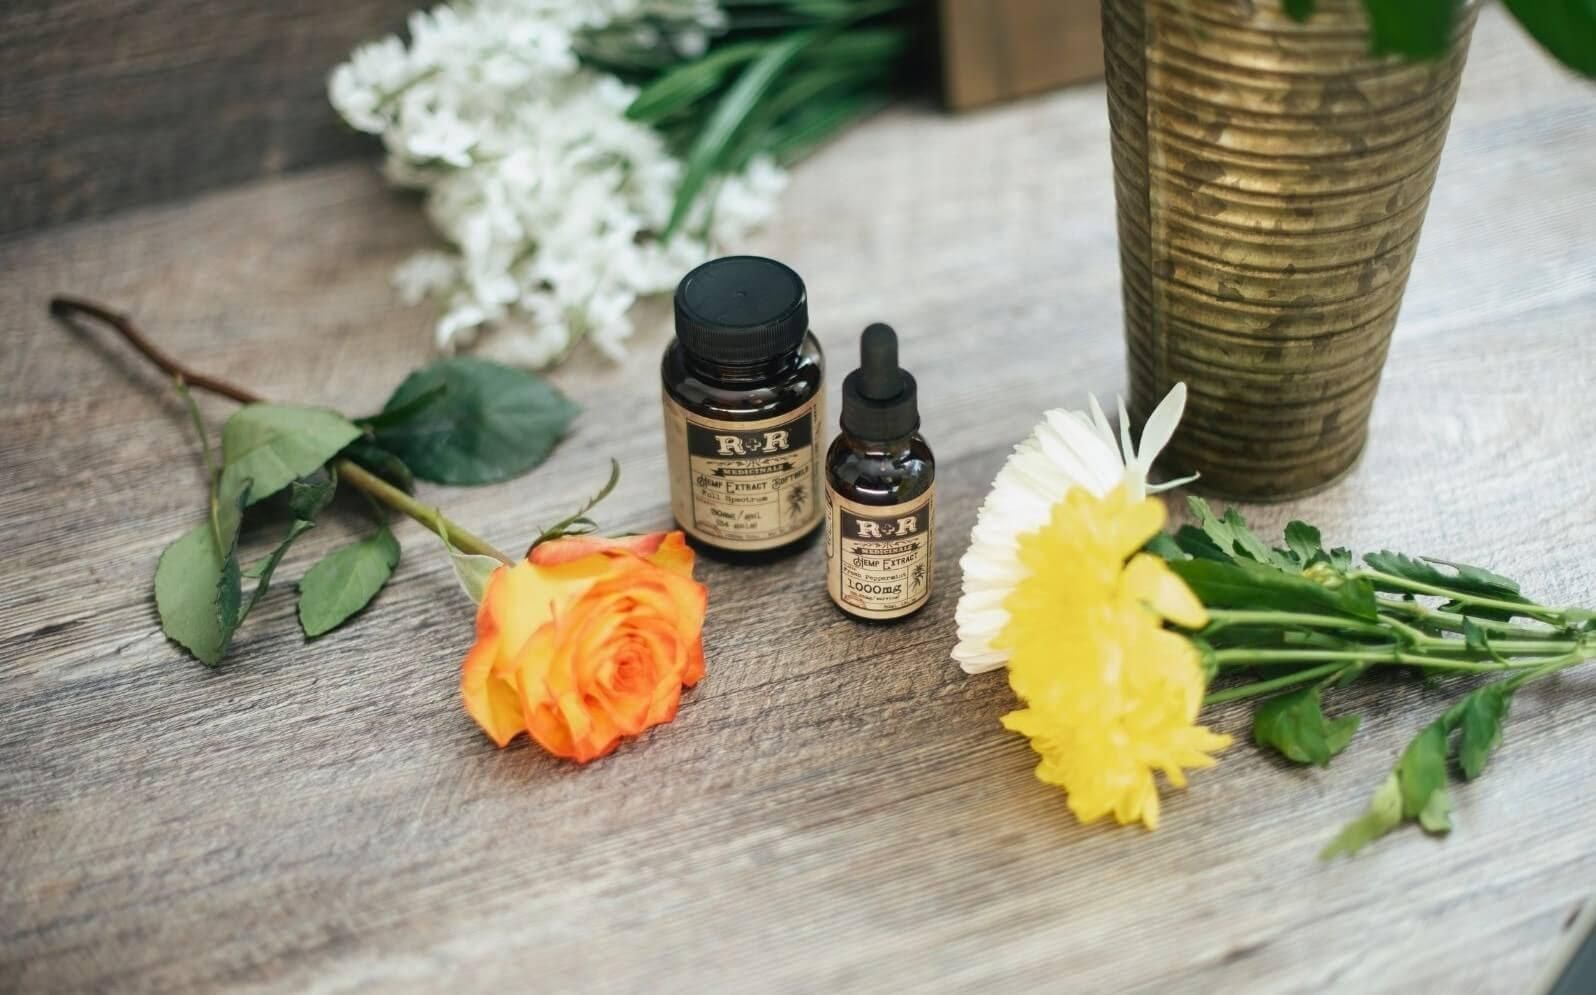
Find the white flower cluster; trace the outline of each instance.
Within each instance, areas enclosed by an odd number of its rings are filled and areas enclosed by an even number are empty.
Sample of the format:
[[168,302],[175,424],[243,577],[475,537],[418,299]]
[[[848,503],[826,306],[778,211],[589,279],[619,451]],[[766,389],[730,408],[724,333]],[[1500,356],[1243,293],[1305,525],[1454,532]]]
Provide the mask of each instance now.
[[408,301],[434,295],[446,303],[435,333],[441,350],[477,341],[485,352],[505,361],[535,367],[557,362],[583,337],[607,354],[618,357],[633,329],[629,313],[638,297],[669,291],[684,271],[709,256],[711,246],[737,242],[769,217],[787,178],[769,160],[756,160],[744,173],[719,180],[711,212],[705,196],[679,234],[663,243],[658,236],[668,221],[682,168],[654,129],[624,118],[637,90],[581,63],[583,44],[626,45],[685,58],[702,52],[725,18],[714,0],[458,0],[411,16],[408,44],[394,36],[363,46],[333,72],[328,85],[333,106],[356,129],[381,135],[388,153],[384,172],[395,185],[426,190],[428,214],[451,250],[422,252],[398,268],[394,281]]

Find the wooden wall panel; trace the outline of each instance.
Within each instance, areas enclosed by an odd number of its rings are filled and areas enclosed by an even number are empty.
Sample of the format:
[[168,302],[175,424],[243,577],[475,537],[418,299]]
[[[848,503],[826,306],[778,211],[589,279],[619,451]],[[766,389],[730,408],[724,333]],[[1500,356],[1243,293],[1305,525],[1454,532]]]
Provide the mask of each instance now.
[[944,98],[950,109],[961,110],[1037,93],[1067,84],[1100,77],[1103,69],[1099,0],[940,0],[939,11]]
[[360,40],[400,27],[414,0],[6,0],[0,4],[0,221],[0,238],[359,153],[373,144],[343,126],[325,100],[326,73]]

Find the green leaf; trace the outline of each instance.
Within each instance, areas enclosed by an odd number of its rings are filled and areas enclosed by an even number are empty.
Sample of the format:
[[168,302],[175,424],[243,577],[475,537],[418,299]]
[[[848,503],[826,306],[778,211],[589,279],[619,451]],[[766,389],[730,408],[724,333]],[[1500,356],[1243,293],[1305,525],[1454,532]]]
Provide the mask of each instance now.
[[385,527],[374,535],[334,551],[315,564],[299,582],[298,617],[305,636],[314,638],[333,630],[366,606],[385,585],[400,557],[400,546],[390,531]]
[[1284,0],[1284,10],[1294,20],[1300,23],[1308,20],[1315,10],[1316,0]]
[[1304,567],[1321,557],[1328,558],[1323,549],[1320,530],[1304,522],[1294,520],[1288,524],[1284,532],[1284,537],[1288,548],[1298,567]]
[[448,546],[448,552],[457,578],[462,588],[475,604],[480,604],[485,594],[488,582],[493,572],[503,564],[495,557],[478,554],[467,554]]
[[1167,560],[1179,560],[1189,558],[1187,554],[1169,533],[1160,530],[1144,546],[1144,551]]
[[1394,54],[1410,58],[1433,58],[1444,54],[1448,49],[1454,25],[1461,6],[1460,0],[1363,0],[1370,20],[1371,50],[1374,54]]
[[1452,827],[1450,820],[1452,804],[1449,792],[1443,789],[1431,794],[1425,806],[1419,813],[1417,818],[1422,828],[1431,833],[1439,834],[1449,832]]
[[1266,700],[1255,709],[1253,729],[1255,741],[1260,745],[1271,747],[1295,762],[1323,767],[1348,745],[1360,722],[1358,716],[1346,716],[1328,722],[1322,712],[1320,686],[1315,684]]
[[[1365,555],[1365,563],[1379,572],[1450,592],[1527,605],[1534,603],[1520,595],[1518,583],[1484,568],[1427,557],[1419,559],[1387,550]],[[1450,601],[1439,607],[1443,611],[1482,618],[1506,621],[1514,617],[1516,613],[1510,609],[1489,608]],[[1378,589],[1406,593],[1406,589],[1387,582],[1375,581]],[[1442,572],[1435,564],[1452,567],[1453,573]]]
[[1596,4],[1588,0],[1504,0],[1506,7],[1545,49],[1567,66],[1588,77],[1596,77]]
[[758,56],[767,47],[765,42],[751,41],[720,46],[698,59],[681,65],[664,73],[640,91],[625,112],[629,119],[651,124],[686,108],[719,88],[732,70]]
[[1216,516],[1206,501],[1199,497],[1193,496],[1188,498],[1189,507],[1198,520],[1200,526],[1219,549],[1232,556],[1238,556],[1281,569],[1291,569],[1295,566],[1288,559],[1274,550],[1252,531],[1235,507],[1227,508],[1223,517]]
[[357,425],[369,430],[393,427],[408,421],[442,398],[448,392],[448,384],[440,383],[395,407],[387,408],[376,414],[355,420]]
[[732,146],[738,132],[765,94],[795,59],[825,34],[823,30],[802,30],[788,33],[766,47],[760,55],[744,69],[716,106],[687,154],[673,209],[663,235],[667,239],[681,226],[691,207]]
[[400,459],[417,477],[439,483],[465,485],[497,483],[517,477],[543,462],[561,438],[578,409],[546,380],[528,372],[472,357],[447,357],[409,375],[389,399],[384,410],[401,408],[417,397],[446,384],[446,393],[402,424],[377,431],[375,443]]
[[[224,585],[224,557],[217,549],[211,524],[205,521],[191,529],[165,549],[158,563],[155,579],[156,601],[164,633],[206,664],[216,666],[226,650],[226,636],[222,622],[221,592]],[[233,611],[237,610],[237,587],[240,583],[235,559],[230,583],[233,590]]]
[[235,629],[254,607],[265,595],[269,587],[274,571],[292,544],[301,535],[315,526],[313,522],[301,519],[293,521],[284,539],[262,561],[251,568],[250,575],[257,578],[257,583],[243,609],[239,614],[234,625]]
[[[1449,802],[1436,803],[1433,796],[1447,793],[1447,779],[1446,758],[1449,727],[1445,717],[1427,726],[1409,743],[1398,763],[1396,770],[1401,786],[1403,817],[1409,819],[1415,819],[1428,812],[1433,820],[1449,809]],[[1434,831],[1445,831],[1432,829],[1427,823],[1425,828]]]
[[1236,558],[1223,550],[1202,529],[1189,525],[1184,525],[1175,533],[1174,540],[1179,547],[1192,558],[1205,559],[1223,563],[1233,563]]
[[1515,689],[1507,681],[1484,685],[1469,694],[1457,705],[1457,725],[1460,730],[1457,754],[1459,766],[1465,779],[1472,780],[1482,772],[1490,755],[1501,742],[1501,730]]
[[1377,620],[1377,605],[1372,586],[1363,580],[1345,579],[1334,587],[1324,586],[1302,575],[1244,560],[1228,564],[1208,560],[1195,559],[1169,563],[1169,568],[1183,579],[1206,606],[1319,613],[1329,612],[1367,620]]
[[361,434],[359,428],[335,412],[326,409],[272,404],[253,404],[242,407],[227,420],[222,433],[223,468],[220,488],[223,498],[241,493],[241,481],[250,480],[248,503],[253,504],[287,487],[292,481],[310,475]]
[[409,468],[399,457],[368,440],[361,438],[352,443],[342,451],[342,455],[408,494],[413,493],[415,488],[414,477]]
[[163,632],[209,666],[219,665],[242,613],[241,574],[235,553],[241,506],[248,501],[248,481],[240,494],[221,511],[221,546],[212,520],[195,526],[166,548],[159,559],[155,577],[155,595]]
[[1456,575],[1450,578],[1448,585],[1457,590],[1461,590],[1484,594],[1494,592],[1494,596],[1509,598],[1520,593],[1520,585],[1515,581],[1485,568],[1432,557],[1423,557],[1424,561],[1429,564],[1438,564],[1452,568]]
[[1328,860],[1343,854],[1351,857],[1370,843],[1391,831],[1402,822],[1402,792],[1397,773],[1393,771],[1377,790],[1365,812],[1345,826],[1320,854],[1321,859]]
[[337,479],[331,471],[324,467],[305,477],[292,481],[288,488],[288,506],[294,518],[313,522],[318,514],[331,502],[336,490]]

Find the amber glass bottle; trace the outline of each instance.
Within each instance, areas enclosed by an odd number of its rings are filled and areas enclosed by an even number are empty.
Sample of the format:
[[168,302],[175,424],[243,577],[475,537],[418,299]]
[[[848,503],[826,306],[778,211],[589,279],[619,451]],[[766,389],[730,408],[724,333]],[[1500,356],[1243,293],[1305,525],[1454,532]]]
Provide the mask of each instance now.
[[878,621],[903,618],[923,608],[931,596],[934,570],[934,455],[920,433],[915,378],[898,366],[897,336],[889,326],[874,323],[861,337],[861,367],[844,379],[841,433],[828,450],[826,461],[826,558],[828,593],[839,608],[855,618]]
[[676,339],[665,350],[662,365],[665,434],[673,513],[680,526],[699,547],[736,561],[760,561],[789,552],[814,535],[822,519],[823,354],[809,327],[806,291],[799,274],[779,262],[759,257],[741,256],[713,260],[694,269],[681,282],[675,294]]

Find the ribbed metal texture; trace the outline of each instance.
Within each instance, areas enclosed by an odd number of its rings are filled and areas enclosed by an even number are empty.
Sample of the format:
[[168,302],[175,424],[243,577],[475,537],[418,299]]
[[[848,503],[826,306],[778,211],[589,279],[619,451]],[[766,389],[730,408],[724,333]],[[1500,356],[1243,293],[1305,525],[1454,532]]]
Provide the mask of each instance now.
[[1164,459],[1172,469],[1201,471],[1206,489],[1232,497],[1279,500],[1321,488],[1349,469],[1362,449],[1375,392],[1435,177],[1477,7],[1468,6],[1447,56],[1426,64],[1371,58],[1362,0],[1321,0],[1307,25],[1291,21],[1275,0],[1103,0],[1103,25],[1133,417],[1140,422],[1176,380],[1190,388],[1187,415]]

